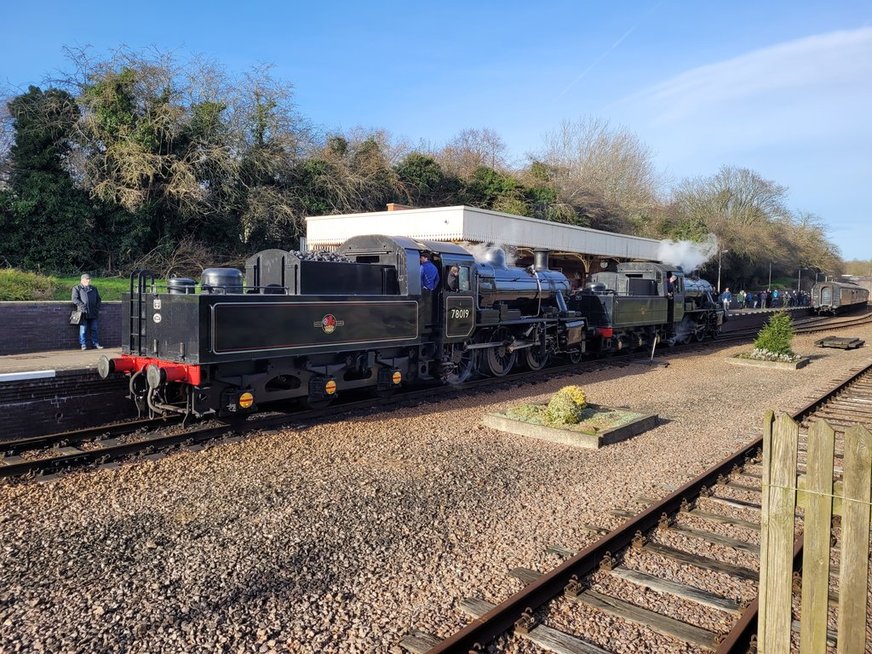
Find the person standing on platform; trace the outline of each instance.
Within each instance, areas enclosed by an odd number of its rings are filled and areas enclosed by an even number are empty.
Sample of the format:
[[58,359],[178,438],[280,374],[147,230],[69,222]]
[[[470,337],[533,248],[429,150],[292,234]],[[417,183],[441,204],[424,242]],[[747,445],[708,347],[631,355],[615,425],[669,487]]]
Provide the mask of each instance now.
[[72,289],[72,302],[82,314],[82,319],[79,325],[79,339],[81,350],[87,350],[87,337],[89,333],[94,348],[103,349],[99,342],[99,313],[102,302],[98,290],[91,283],[91,276],[86,273],[81,276],[80,283]]
[[726,314],[729,310],[731,305],[732,299],[732,294],[727,286],[721,295],[721,301],[723,305]]

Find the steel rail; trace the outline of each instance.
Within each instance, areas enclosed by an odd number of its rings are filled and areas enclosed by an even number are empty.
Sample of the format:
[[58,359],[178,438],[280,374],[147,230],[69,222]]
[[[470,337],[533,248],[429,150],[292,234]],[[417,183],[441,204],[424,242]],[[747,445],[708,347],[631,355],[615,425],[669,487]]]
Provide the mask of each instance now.
[[[83,465],[102,460],[111,460],[146,450],[170,447],[188,441],[200,442],[238,430],[250,431],[278,428],[293,423],[304,423],[327,416],[336,416],[375,406],[384,407],[402,402],[440,400],[450,398],[452,394],[465,393],[506,383],[521,383],[546,376],[582,373],[604,365],[629,365],[641,352],[629,351],[615,353],[607,358],[593,359],[577,364],[566,364],[548,367],[537,371],[517,371],[503,377],[474,379],[457,386],[434,385],[385,397],[353,401],[318,409],[286,411],[278,415],[256,416],[244,423],[194,429],[172,435],[157,435],[122,444],[116,443],[101,445],[104,440],[134,433],[139,430],[177,425],[183,421],[180,416],[139,420],[100,427],[88,428],[4,442],[0,442],[0,450],[8,456],[0,458],[0,478],[18,477],[63,469],[73,465]],[[90,441],[98,445],[92,449],[61,453],[52,457],[24,459],[13,455],[33,449],[79,445]],[[713,343],[743,339],[757,332],[756,327],[749,330],[726,334]],[[666,351],[695,351],[701,343],[688,343],[687,349]],[[862,318],[868,321],[872,313]],[[818,331],[815,327],[807,331]],[[825,328],[834,329],[840,325]]]
[[63,432],[6,441],[0,441],[0,452],[10,456],[23,451],[49,447],[61,444],[78,444],[103,438],[122,436],[144,429],[165,425],[175,424],[183,421],[181,417],[172,416],[167,418],[139,419],[116,424],[85,428]]
[[[442,401],[455,395],[490,389],[499,384],[515,384],[548,376],[594,369],[605,364],[601,359],[573,365],[569,364],[536,371],[519,372],[505,377],[476,379],[457,386],[436,385],[383,397],[369,397],[316,409],[294,410],[273,414],[254,415],[245,422],[188,429],[175,434],[144,434],[143,438],[125,443],[112,442],[112,438],[131,434],[143,429],[177,426],[183,421],[180,417],[149,419],[29,438],[0,444],[7,456],[0,457],[0,479],[18,477],[62,470],[71,466],[111,460],[145,451],[166,448],[191,441],[197,443],[227,435],[232,432],[249,432],[279,428],[294,424],[304,424],[327,417],[336,417],[362,410],[420,401]],[[87,442],[95,444],[94,448],[74,451],[59,451],[54,456],[28,459],[13,455],[25,451],[57,449]],[[621,365],[625,361],[610,361],[606,365]]]
[[[695,500],[703,488],[713,485],[721,475],[726,475],[736,466],[762,449],[762,436],[716,464],[659,502],[602,537],[550,572],[541,576],[479,618],[429,650],[428,654],[463,654],[483,650],[489,643],[519,624],[524,625],[528,616],[565,591],[568,584],[593,571],[606,555],[613,555],[629,546],[637,532],[644,533],[657,525],[662,514],[672,515],[680,509],[682,502]],[[752,602],[743,613],[739,621],[726,639],[737,647],[750,640],[751,632],[756,628],[757,602]],[[870,363],[791,415],[794,420],[798,420],[812,412],[829,399],[872,369]],[[800,540],[795,551],[795,558],[801,555],[802,548]],[[738,649],[723,649],[734,652]]]

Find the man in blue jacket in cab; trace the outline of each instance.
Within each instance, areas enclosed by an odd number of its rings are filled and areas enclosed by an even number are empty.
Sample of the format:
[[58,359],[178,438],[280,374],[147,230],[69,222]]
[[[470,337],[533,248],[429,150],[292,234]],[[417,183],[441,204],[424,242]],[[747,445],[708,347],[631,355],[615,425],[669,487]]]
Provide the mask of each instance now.
[[437,268],[429,259],[429,255],[423,252],[420,254],[421,274],[421,282],[422,290],[434,291],[437,287],[439,283],[439,273]]

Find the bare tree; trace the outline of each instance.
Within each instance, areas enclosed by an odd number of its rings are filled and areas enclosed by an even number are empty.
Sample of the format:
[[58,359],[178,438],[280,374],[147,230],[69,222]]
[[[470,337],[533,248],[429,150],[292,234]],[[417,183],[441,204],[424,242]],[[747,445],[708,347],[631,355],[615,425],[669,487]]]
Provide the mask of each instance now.
[[446,173],[454,175],[465,180],[471,179],[477,168],[484,166],[497,170],[503,170],[507,169],[506,156],[506,146],[503,140],[495,131],[488,128],[480,129],[464,129],[451,141],[437,152],[435,157]]
[[787,188],[749,169],[725,166],[712,176],[685,180],[674,190],[673,207],[677,222],[686,225],[697,225],[717,236],[722,248],[729,250],[730,269],[735,276],[749,279],[754,276],[765,275],[769,265],[773,266],[778,274],[793,274],[797,267],[805,266],[834,270],[842,266],[837,248],[828,240],[825,228],[818,217],[807,213],[794,213],[787,208]]
[[786,206],[787,188],[763,177],[754,171],[744,168],[724,166],[713,176],[686,180],[680,183],[675,194],[677,201],[685,213],[700,217],[713,229],[725,224],[750,226],[789,217],[790,213]]
[[798,266],[807,266],[835,272],[841,272],[845,266],[838,249],[828,238],[826,227],[820,217],[810,212],[801,211],[791,218],[790,229],[785,235],[793,244],[797,254],[795,261]]
[[658,205],[657,192],[658,181],[650,151],[634,133],[622,128],[612,128],[607,121],[586,117],[573,122],[564,121],[557,130],[546,135],[544,149],[536,158],[552,170],[552,178],[560,200],[576,208],[583,214],[587,212],[601,214],[604,206],[614,227],[644,219]]

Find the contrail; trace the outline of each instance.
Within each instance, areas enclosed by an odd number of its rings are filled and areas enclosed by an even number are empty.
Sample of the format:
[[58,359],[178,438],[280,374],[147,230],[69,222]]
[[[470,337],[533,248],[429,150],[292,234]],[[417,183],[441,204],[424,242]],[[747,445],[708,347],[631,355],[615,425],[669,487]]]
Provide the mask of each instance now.
[[659,1],[650,9],[629,29],[608,48],[603,52],[589,65],[568,85],[558,94],[558,98],[562,97],[570,89],[582,79],[601,61],[612,51],[616,48],[646,20],[651,13],[664,3]]

